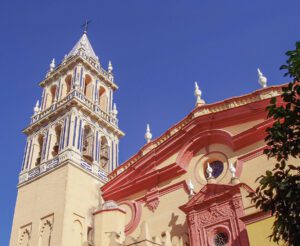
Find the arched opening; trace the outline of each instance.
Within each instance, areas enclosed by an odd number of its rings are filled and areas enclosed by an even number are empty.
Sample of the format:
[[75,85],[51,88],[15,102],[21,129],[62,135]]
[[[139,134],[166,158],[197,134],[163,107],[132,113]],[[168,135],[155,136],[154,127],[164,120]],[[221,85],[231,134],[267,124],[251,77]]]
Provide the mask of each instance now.
[[72,231],[72,246],[82,246],[82,225],[80,221],[76,220],[73,222]]
[[41,229],[40,242],[40,246],[50,246],[51,241],[51,237],[52,227],[50,223],[50,222],[47,221],[43,226],[42,231]]
[[83,146],[82,153],[83,157],[86,162],[91,163],[93,160],[93,133],[89,125],[84,127],[83,140]]
[[85,78],[84,90],[84,94],[88,100],[89,99],[91,102],[92,100],[92,88],[93,90],[92,78],[88,75],[86,75]]
[[54,157],[58,155],[59,151],[59,146],[61,135],[62,129],[61,125],[59,125],[55,127],[54,142],[52,150],[52,157]]
[[18,246],[19,245],[20,246],[27,246],[29,245],[30,237],[30,232],[27,230],[25,230],[21,235],[19,242]]
[[51,102],[51,106],[56,100],[56,93],[57,87],[58,86],[54,85],[50,88]]
[[68,74],[70,75],[67,75],[64,81],[62,88],[62,93],[61,98],[63,98],[67,95],[68,95],[71,90],[72,79],[72,75]]
[[101,110],[105,112],[107,112],[107,94],[105,88],[101,86],[99,90],[99,105]]
[[35,166],[39,166],[41,162],[42,151],[44,139],[44,136],[43,135],[39,135],[37,141],[37,147],[36,154],[37,152]]
[[101,139],[101,143],[100,147],[101,145],[100,154],[100,163],[101,167],[107,171],[109,171],[108,168],[109,164],[108,166],[109,160],[109,147],[108,142],[105,136],[102,136]]

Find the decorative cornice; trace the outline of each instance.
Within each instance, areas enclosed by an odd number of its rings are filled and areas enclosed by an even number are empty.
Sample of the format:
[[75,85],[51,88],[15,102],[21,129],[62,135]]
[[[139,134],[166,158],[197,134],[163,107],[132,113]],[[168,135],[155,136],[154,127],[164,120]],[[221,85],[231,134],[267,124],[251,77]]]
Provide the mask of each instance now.
[[[230,110],[236,110],[237,114],[239,112],[241,107],[248,107],[248,111],[250,109],[256,110],[256,113],[260,113],[265,115],[264,108],[261,108],[261,105],[255,106],[256,103],[263,102],[273,97],[280,96],[282,85],[274,86],[261,89],[245,95],[224,100],[225,101],[218,102],[211,104],[206,104],[202,106],[196,108],[182,120],[166,131],[166,132],[156,139],[146,144],[133,156],[121,165],[111,173],[109,174],[109,178],[113,179],[123,172],[131,166],[138,162],[141,158],[146,157],[148,153],[152,152],[165,143],[171,138],[180,132],[189,125],[195,120],[200,121],[203,119],[203,121],[207,121],[207,117],[212,120],[218,113],[219,115],[222,111],[227,113]],[[235,119],[238,121],[244,120],[239,116],[240,120]],[[186,131],[189,129],[185,129]]]
[[95,119],[99,121],[103,125],[109,129],[120,137],[125,135],[118,127],[118,122],[116,118],[108,114],[101,110],[99,106],[91,102],[82,95],[78,90],[73,90],[64,98],[51,106],[47,109],[33,116],[31,120],[31,124],[26,128],[22,131],[26,134],[28,134],[34,131],[34,129],[44,124],[45,122],[48,123],[50,118],[55,117],[53,116],[58,115],[62,112],[67,109],[71,109],[72,107],[76,107],[82,111],[89,113],[90,117]]
[[82,160],[74,160],[74,152],[70,151],[71,150],[66,150],[58,155],[58,156],[50,160],[45,162],[38,166],[32,169],[21,172],[19,176],[19,181],[18,188],[27,184],[50,173],[59,168],[67,164],[71,164],[80,169],[83,170],[90,175],[104,183],[108,182],[107,173],[96,165],[91,165]]
[[60,64],[56,67],[54,71],[50,73],[48,77],[47,77],[38,84],[42,87],[43,87],[47,84],[53,81],[63,73],[65,72],[75,65],[81,62],[89,68],[95,75],[99,77],[100,80],[105,82],[108,86],[113,88],[115,90],[119,89],[118,88],[118,87],[113,81],[110,74],[104,69],[91,59],[88,57],[82,54],[78,54],[67,58],[67,59],[65,64]]

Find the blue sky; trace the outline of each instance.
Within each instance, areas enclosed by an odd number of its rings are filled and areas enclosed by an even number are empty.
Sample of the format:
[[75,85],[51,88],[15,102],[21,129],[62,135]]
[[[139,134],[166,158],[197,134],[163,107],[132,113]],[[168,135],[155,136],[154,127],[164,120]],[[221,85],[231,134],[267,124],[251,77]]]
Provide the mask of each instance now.
[[0,136],[0,161],[2,168],[0,183],[0,246],[8,245],[16,194],[16,186],[24,149],[25,137],[21,130],[27,126],[36,100],[40,98],[42,92],[37,83],[43,79],[53,56],[58,62],[71,49],[82,33],[80,27],[86,18],[92,19],[88,34],[91,42],[104,67],[107,67],[108,59],[113,61],[116,82],[120,88],[115,97],[119,112],[120,127],[126,134],[120,144],[120,160],[123,161],[132,155],[145,143],[144,136],[146,123],[150,123],[153,135],[157,137],[191,111],[194,106],[194,81],[197,80],[204,99],[209,103],[258,90],[256,68],[260,67],[268,78],[269,86],[286,82],[278,68],[286,59],[284,52],[293,47],[295,42],[300,40],[300,0],[283,1],[271,0],[260,1],[254,0],[218,0],[187,1],[163,0],[143,1],[139,0],[83,1],[4,1],[0,3],[0,69],[1,79],[0,102],[1,107]]

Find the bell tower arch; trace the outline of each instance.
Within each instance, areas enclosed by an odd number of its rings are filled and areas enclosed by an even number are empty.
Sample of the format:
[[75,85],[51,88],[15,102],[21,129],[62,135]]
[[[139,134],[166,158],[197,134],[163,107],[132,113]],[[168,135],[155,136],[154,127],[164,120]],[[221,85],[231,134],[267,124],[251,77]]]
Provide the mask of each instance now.
[[[23,130],[27,138],[18,186],[18,194],[15,209],[10,245],[23,245],[26,235],[29,245],[45,245],[46,240],[42,240],[45,224],[45,217],[51,226],[47,227],[50,245],[73,246],[72,238],[81,238],[82,243],[87,242],[88,228],[92,227],[91,213],[99,204],[99,188],[108,181],[107,175],[118,166],[118,158],[119,140],[124,134],[118,127],[117,111],[115,105],[113,108],[113,94],[118,88],[114,81],[112,65],[109,63],[108,69],[104,69],[92,47],[85,31],[71,51],[64,58],[60,64],[56,66],[54,58],[45,79],[39,83],[43,90],[41,103],[37,102],[29,126]],[[78,230],[80,224],[80,235],[72,235]],[[77,229],[73,229],[75,224]]]

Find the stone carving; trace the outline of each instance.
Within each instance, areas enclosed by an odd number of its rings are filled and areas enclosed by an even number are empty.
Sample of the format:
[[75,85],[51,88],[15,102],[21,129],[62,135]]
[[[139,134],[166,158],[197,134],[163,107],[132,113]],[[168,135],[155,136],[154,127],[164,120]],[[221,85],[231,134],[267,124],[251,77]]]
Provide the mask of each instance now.
[[202,225],[206,225],[218,222],[219,221],[226,219],[224,218],[229,218],[233,216],[233,212],[229,205],[225,205],[227,206],[223,206],[211,208],[206,211],[203,212],[198,215],[199,220],[197,221]]

